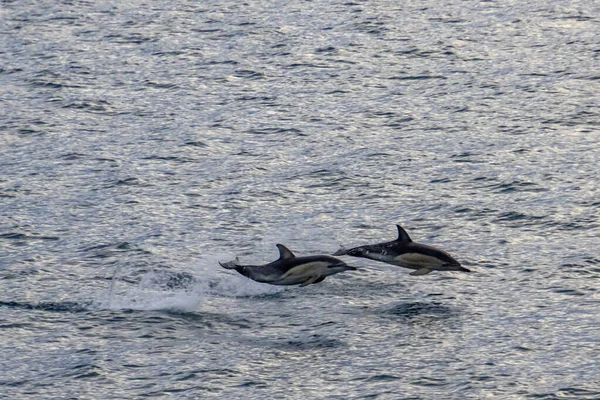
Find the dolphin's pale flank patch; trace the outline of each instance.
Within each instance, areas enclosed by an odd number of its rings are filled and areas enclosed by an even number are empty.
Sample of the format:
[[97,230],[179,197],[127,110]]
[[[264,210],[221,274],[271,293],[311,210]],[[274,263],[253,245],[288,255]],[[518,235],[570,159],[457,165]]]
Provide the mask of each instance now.
[[219,264],[226,269],[234,269],[239,273],[255,281],[275,285],[296,285],[305,286],[321,282],[328,276],[350,270],[356,270],[357,268],[349,266],[340,260],[331,256],[324,255],[300,257],[296,257],[288,248],[281,244],[277,244],[280,256],[276,261],[263,265],[241,265],[238,260]]
[[405,253],[398,256],[394,257],[395,260],[408,265],[412,265],[416,267],[440,267],[445,263],[438,258],[431,256],[423,254],[417,253]]
[[454,271],[471,272],[466,268],[462,267],[460,263],[445,251],[432,246],[418,243],[413,241],[408,234],[400,225],[396,225],[398,231],[398,235],[396,240],[388,242],[362,246],[349,249],[342,248],[333,255],[345,255],[365,258],[415,270],[410,275],[415,276],[426,275],[434,270],[441,271]]
[[320,262],[312,262],[310,263],[302,264],[292,268],[285,273],[281,278],[284,279],[291,276],[294,276],[299,278],[304,277],[308,277],[313,275],[317,272],[323,273],[327,268],[327,264]]

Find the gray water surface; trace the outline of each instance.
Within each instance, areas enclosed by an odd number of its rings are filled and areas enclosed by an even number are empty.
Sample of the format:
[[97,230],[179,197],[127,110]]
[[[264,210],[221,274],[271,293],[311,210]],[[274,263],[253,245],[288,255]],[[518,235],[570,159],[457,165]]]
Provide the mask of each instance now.
[[[204,1],[54,2],[0,1],[0,397],[15,399],[64,399],[214,398],[225,399],[600,399],[600,189],[600,5],[594,1],[481,2],[471,1],[264,1],[260,2]],[[332,254],[337,248],[394,240],[397,222],[417,241],[443,248],[474,272],[468,274],[440,272],[413,278],[407,269],[347,256],[343,260],[360,268],[307,287],[277,287],[253,282],[217,264],[238,257],[246,264],[268,263],[277,257],[276,243],[283,243],[298,255]]]

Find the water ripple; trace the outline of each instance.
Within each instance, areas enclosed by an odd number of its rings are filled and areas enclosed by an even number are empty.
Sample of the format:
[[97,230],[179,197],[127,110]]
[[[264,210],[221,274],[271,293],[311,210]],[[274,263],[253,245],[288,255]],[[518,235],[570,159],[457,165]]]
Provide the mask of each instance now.
[[[0,89],[0,294],[3,366],[2,392],[6,398],[131,398],[152,397],[227,398],[445,398],[598,398],[597,358],[600,292],[598,154],[598,10],[588,2],[559,6],[555,0],[510,3],[408,2],[191,2],[38,2],[2,1]],[[393,239],[395,223],[408,227],[412,239],[447,250],[475,272],[467,274],[440,271],[417,277],[394,265],[347,257],[359,270],[301,288],[261,284],[221,268],[217,262],[238,257],[259,265],[273,260],[276,243],[287,243],[300,255],[330,254],[341,245],[377,243]]]

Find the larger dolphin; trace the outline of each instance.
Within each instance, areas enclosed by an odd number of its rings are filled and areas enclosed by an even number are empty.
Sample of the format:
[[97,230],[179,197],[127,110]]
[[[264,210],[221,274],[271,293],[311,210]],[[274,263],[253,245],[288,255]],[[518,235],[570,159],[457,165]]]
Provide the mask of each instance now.
[[418,276],[428,274],[434,270],[443,271],[457,271],[470,272],[469,269],[462,267],[460,263],[446,252],[440,249],[427,245],[413,242],[407,233],[400,225],[396,225],[398,230],[398,238],[394,241],[364,246],[348,249],[341,249],[332,255],[339,256],[346,255],[371,259],[415,270],[409,275]]
[[304,286],[321,282],[328,276],[348,270],[356,270],[357,268],[350,266],[338,259],[330,256],[324,255],[297,257],[286,247],[281,244],[276,244],[279,250],[280,256],[276,261],[263,265],[240,265],[237,259],[233,261],[225,263],[219,263],[223,268],[230,269],[234,269],[239,273],[255,281],[275,285],[297,285]]

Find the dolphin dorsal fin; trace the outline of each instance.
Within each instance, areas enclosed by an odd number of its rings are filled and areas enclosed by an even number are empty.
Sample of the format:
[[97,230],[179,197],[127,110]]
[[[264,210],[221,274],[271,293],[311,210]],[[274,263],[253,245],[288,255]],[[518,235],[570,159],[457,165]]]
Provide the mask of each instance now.
[[279,259],[281,260],[295,257],[295,256],[288,248],[281,244],[276,244],[277,248],[279,249],[280,255]]
[[403,243],[408,243],[412,242],[412,241],[408,234],[400,225],[396,225],[398,230],[398,236],[397,241],[399,241]]

